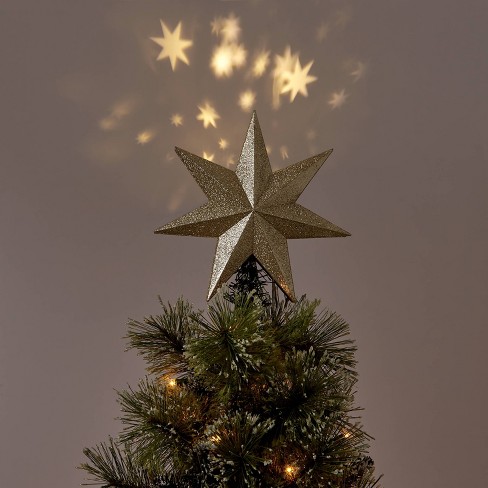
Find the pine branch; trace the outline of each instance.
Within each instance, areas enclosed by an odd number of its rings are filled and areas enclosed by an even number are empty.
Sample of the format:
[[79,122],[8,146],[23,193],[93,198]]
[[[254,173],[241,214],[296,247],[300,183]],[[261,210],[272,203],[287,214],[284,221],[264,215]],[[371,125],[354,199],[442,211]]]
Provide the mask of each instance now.
[[110,437],[108,445],[103,443],[93,449],[87,448],[83,451],[91,463],[83,463],[79,468],[86,471],[93,477],[92,482],[84,483],[84,485],[101,485],[102,488],[156,488],[157,486],[149,476],[145,469],[134,461],[133,455],[129,448],[121,449]]
[[148,371],[159,375],[172,374],[180,376],[189,375],[188,363],[184,355],[185,345],[194,333],[190,317],[193,312],[190,304],[182,299],[178,300],[174,306],[165,304],[160,300],[163,311],[162,315],[146,317],[143,322],[129,320],[128,329],[129,348],[137,349],[149,364]]
[[213,448],[210,456],[211,466],[219,483],[218,486],[246,487],[257,486],[257,482],[260,477],[259,468],[265,464],[266,460],[262,457],[263,449],[261,441],[267,432],[272,428],[273,424],[271,420],[263,421],[257,416],[242,412],[232,415],[223,415],[207,432],[213,442]]
[[329,356],[331,362],[335,364],[337,368],[345,368],[355,375],[354,368],[356,364],[354,357],[356,349],[352,340],[344,338],[349,334],[349,325],[339,315],[326,309],[320,313],[315,313],[320,301],[308,301],[303,298],[294,305],[279,308],[275,314],[273,322],[276,340],[284,350],[308,350],[313,349],[319,358],[323,355]]
[[160,467],[164,468],[165,472],[178,472],[193,461],[193,446],[194,440],[202,430],[205,424],[205,412],[207,404],[206,398],[200,398],[186,388],[175,386],[171,388],[159,385],[147,379],[139,383],[139,390],[135,391],[131,389],[119,392],[119,401],[123,413],[121,420],[124,425],[124,429],[121,435],[121,440],[125,443],[133,446],[141,463],[151,463],[153,459],[157,459]]
[[148,369],[159,377],[141,381],[137,389],[128,389],[118,393],[124,427],[121,437],[122,448],[112,441],[84,451],[89,461],[80,467],[94,477],[94,481],[106,488],[247,488],[268,486],[294,488],[309,486],[316,488],[379,488],[372,464],[366,454],[370,438],[351,416],[356,381],[354,343],[347,336],[350,328],[341,317],[329,311],[317,313],[318,301],[308,302],[304,297],[296,304],[274,298],[273,303],[265,306],[252,290],[249,294],[236,293],[231,304],[223,291],[210,303],[207,315],[193,312],[189,304],[179,299],[175,306],[162,304],[163,315],[129,322],[129,342],[149,363]]
[[252,293],[246,297],[240,296],[235,305],[227,302],[220,293],[209,306],[208,317],[196,316],[195,320],[198,326],[198,331],[194,339],[188,346],[188,358],[191,367],[208,387],[217,390],[219,397],[228,399],[233,392],[239,391],[244,383],[248,382],[252,374],[264,367],[269,359],[270,351],[270,336],[261,320],[262,308],[252,301]]

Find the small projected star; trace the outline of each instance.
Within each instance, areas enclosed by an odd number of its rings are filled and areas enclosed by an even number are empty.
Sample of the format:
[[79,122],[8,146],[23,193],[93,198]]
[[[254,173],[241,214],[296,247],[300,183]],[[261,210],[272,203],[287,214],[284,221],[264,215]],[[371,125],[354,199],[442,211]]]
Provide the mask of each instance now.
[[227,149],[227,148],[229,144],[227,140],[223,138],[220,138],[219,143],[218,141],[219,147],[219,148],[223,150]]
[[211,30],[212,34],[217,35],[217,36],[220,35],[223,25],[223,18],[221,17],[215,17],[211,22]]
[[255,57],[252,69],[252,73],[254,77],[258,78],[262,76],[266,70],[268,66],[269,62],[269,55],[270,55],[269,51],[262,51]]
[[166,58],[169,58],[173,72],[175,70],[178,59],[189,66],[189,61],[184,51],[186,49],[193,45],[193,41],[181,38],[181,28],[182,24],[180,21],[172,33],[161,19],[161,24],[163,32],[163,37],[151,37],[150,39],[162,47],[162,49],[156,60],[162,60]]
[[291,47],[287,46],[284,51],[283,55],[275,55],[274,60],[272,100],[273,108],[277,109],[280,105],[280,98],[286,79],[290,74],[295,65],[298,58],[297,54],[292,54]]
[[202,106],[198,106],[200,113],[196,116],[197,120],[201,120],[203,124],[204,128],[206,128],[210,125],[215,128],[217,127],[216,120],[220,118],[220,117],[212,106],[207,102]]
[[215,154],[205,152],[204,150],[203,153],[202,157],[207,160],[213,162],[215,157]]
[[306,97],[308,96],[307,85],[317,80],[317,77],[308,74],[313,62],[311,61],[302,69],[299,59],[297,59],[293,71],[288,73],[284,77],[285,81],[280,94],[290,93],[290,102],[293,102],[298,93]]
[[222,25],[220,31],[225,41],[230,42],[234,42],[238,40],[241,31],[240,22],[239,18],[234,15],[235,14],[231,14],[227,17],[222,19]]
[[171,124],[175,126],[176,127],[183,125],[183,118],[180,114],[176,113],[172,115],[170,121],[171,119]]
[[334,92],[328,102],[328,103],[332,108],[333,109],[340,108],[345,102],[346,98],[348,98],[348,95],[346,94],[344,89],[339,92]]
[[246,90],[240,94],[238,103],[241,109],[246,112],[250,112],[254,105],[255,105],[256,95],[252,90]]
[[366,71],[366,67],[365,63],[358,61],[356,67],[356,69],[349,74],[353,77],[355,82],[357,81],[363,77]]
[[146,144],[152,140],[154,136],[154,133],[150,131],[142,131],[137,135],[136,140],[138,144],[142,145]]

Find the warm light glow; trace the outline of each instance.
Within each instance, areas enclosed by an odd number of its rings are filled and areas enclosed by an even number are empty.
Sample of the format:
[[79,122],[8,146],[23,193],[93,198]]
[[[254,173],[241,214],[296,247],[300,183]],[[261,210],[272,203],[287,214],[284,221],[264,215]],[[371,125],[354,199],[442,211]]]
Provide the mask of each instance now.
[[346,99],[349,96],[345,93],[344,89],[339,92],[334,92],[328,102],[328,103],[332,108],[333,109],[339,108],[344,104]]
[[202,156],[203,158],[208,160],[212,162],[214,162],[215,154],[208,153],[204,151]]
[[229,17],[221,19],[220,29],[220,33],[226,42],[234,42],[238,40],[241,31],[240,22],[239,18],[234,15],[235,14],[230,14]]
[[99,121],[99,128],[105,131],[111,130],[115,128],[117,124],[117,120],[113,117],[105,117]]
[[287,146],[284,145],[280,147],[280,153],[283,160],[289,158],[288,151],[288,150]]
[[291,465],[287,465],[284,470],[287,478],[294,478],[296,475],[298,471],[298,468],[295,466]]
[[156,60],[162,60],[166,58],[169,58],[173,72],[175,70],[178,59],[188,65],[189,65],[189,61],[184,51],[186,49],[193,45],[193,41],[181,38],[181,30],[182,24],[180,21],[172,33],[161,19],[161,24],[163,32],[163,37],[151,37],[150,39],[162,47],[162,49]]
[[223,21],[225,20],[221,17],[217,17],[212,21],[211,22],[211,30],[212,34],[219,35],[220,35],[223,25]]
[[171,389],[173,389],[177,387],[177,383],[176,379],[168,375],[164,375],[164,376],[159,377],[158,382],[163,386],[165,386]]
[[202,106],[198,106],[200,113],[196,116],[197,120],[201,120],[205,129],[210,125],[216,128],[216,120],[220,118],[220,117],[212,106],[207,102]]
[[247,52],[243,44],[231,44],[232,54],[232,62],[235,67],[238,68],[244,65],[246,61],[247,56]]
[[275,109],[280,106],[280,98],[285,82],[295,65],[298,58],[297,54],[292,54],[290,46],[287,46],[282,56],[276,55],[274,60],[275,64],[273,72],[273,99],[272,104]]
[[240,107],[243,111],[248,112],[254,107],[256,98],[256,94],[251,90],[246,90],[240,94],[238,103]]
[[362,78],[364,75],[366,71],[366,67],[365,63],[358,61],[356,65],[356,69],[351,72],[350,75],[353,76],[355,82]]
[[116,103],[112,108],[110,114],[99,121],[99,128],[105,131],[112,130],[116,128],[120,125],[121,120],[126,117],[130,114],[134,107],[133,101],[129,100],[123,100]]
[[307,85],[317,80],[317,77],[309,75],[308,73],[313,63],[313,59],[302,69],[299,59],[298,58],[292,71],[283,74],[283,86],[281,90],[281,95],[290,91],[290,102],[293,102],[298,93],[306,97],[308,96]]
[[125,117],[130,114],[134,107],[134,103],[130,100],[124,100],[117,103],[113,106],[112,112],[112,116],[119,119]]
[[210,66],[216,77],[228,77],[232,75],[234,68],[239,68],[245,64],[247,53],[243,45],[237,44],[229,44],[225,43],[216,47],[213,52],[210,64]]
[[136,138],[137,142],[137,143],[142,145],[146,144],[152,140],[155,134],[151,131],[147,130],[148,131],[143,131],[138,134]]
[[221,437],[217,434],[216,434],[212,436],[211,435],[210,439],[212,442],[216,444],[217,443],[221,440]]
[[219,148],[223,150],[225,150],[228,146],[229,144],[227,140],[223,138],[220,138],[219,143]]
[[180,114],[176,113],[172,115],[170,121],[171,119],[171,124],[175,126],[176,127],[181,126],[183,123],[183,118]]
[[212,56],[210,65],[214,73],[218,77],[227,77],[231,75],[233,70],[233,56],[232,49],[230,45],[221,45],[216,47],[214,51]]
[[263,75],[269,63],[269,51],[265,51],[261,52],[256,56],[253,64],[252,71],[253,76],[257,78]]
[[343,430],[342,428],[343,436],[346,438],[348,438],[352,435],[351,432],[344,428]]

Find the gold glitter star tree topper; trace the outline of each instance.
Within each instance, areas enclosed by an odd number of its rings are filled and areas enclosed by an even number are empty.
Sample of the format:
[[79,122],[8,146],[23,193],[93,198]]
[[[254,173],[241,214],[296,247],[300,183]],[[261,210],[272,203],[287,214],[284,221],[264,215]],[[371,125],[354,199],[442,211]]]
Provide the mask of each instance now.
[[154,233],[218,238],[207,300],[230,278],[249,257],[253,256],[290,300],[296,301],[287,243],[287,239],[349,236],[349,233],[295,202],[331,153],[331,149],[277,171],[272,172],[257,115],[253,113],[235,172],[177,147],[176,152],[207,197],[208,203],[157,229]]

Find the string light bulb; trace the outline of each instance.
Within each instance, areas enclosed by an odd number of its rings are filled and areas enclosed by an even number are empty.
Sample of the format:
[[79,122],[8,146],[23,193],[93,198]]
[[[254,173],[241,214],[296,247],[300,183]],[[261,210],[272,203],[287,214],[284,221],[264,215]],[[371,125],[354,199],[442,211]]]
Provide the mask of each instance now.
[[285,475],[287,478],[291,479],[295,478],[296,475],[298,471],[298,469],[296,466],[292,465],[286,465],[284,469]]

